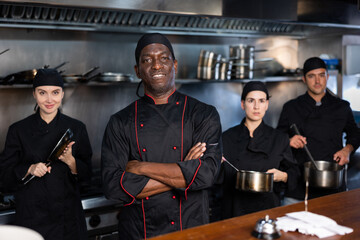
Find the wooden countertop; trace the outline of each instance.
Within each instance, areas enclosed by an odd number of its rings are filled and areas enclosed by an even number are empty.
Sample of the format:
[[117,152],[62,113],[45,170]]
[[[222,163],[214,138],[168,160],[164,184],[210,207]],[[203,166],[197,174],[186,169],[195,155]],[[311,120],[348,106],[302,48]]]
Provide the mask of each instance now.
[[[258,219],[263,218],[267,215],[272,219],[283,216],[288,212],[304,211],[304,202],[275,208],[254,213],[221,221],[185,230],[181,232],[176,232],[159,236],[151,239],[154,240],[163,240],[167,239],[176,240],[192,239],[197,240],[201,239],[212,240],[218,239],[225,240],[237,239],[238,240],[256,240],[257,238],[251,236],[251,233]],[[328,240],[360,240],[360,189],[356,189],[349,191],[335,194],[310,200],[308,204],[308,211],[326,216],[331,218],[341,225],[353,228],[354,232],[344,235],[337,235],[321,239]],[[285,232],[281,231],[281,236],[278,240],[319,240],[317,236],[304,235],[297,232]]]

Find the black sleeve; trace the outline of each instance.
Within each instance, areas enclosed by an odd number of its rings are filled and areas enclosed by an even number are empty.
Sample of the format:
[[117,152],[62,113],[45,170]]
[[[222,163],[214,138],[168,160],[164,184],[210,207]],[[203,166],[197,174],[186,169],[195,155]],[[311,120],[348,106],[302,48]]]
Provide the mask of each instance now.
[[288,134],[289,136],[290,138],[291,136],[290,125],[291,125],[289,117],[290,112],[289,112],[288,108],[288,104],[284,104],[283,109],[282,109],[278,123],[277,129],[284,133]]
[[0,156],[0,179],[3,184],[4,189],[7,191],[12,191],[16,189],[17,184],[21,182],[21,180],[26,174],[31,164],[30,162],[26,162],[22,161],[22,147],[18,132],[14,126],[10,126],[7,135],[4,149]]
[[75,149],[74,156],[76,163],[76,165],[78,176],[79,181],[87,181],[91,178],[91,174],[92,164],[91,165],[92,150],[87,132],[86,127],[83,123],[79,129],[80,134],[79,134],[79,141],[74,143],[76,144],[74,145]]
[[206,151],[204,155],[201,159],[196,159],[188,161],[178,162],[184,176],[189,190],[195,190],[204,189],[212,186],[218,173],[222,155],[221,130],[220,118],[218,113],[214,107],[208,105],[206,111],[198,111],[193,114],[194,127],[193,138],[193,143],[202,142],[206,142]]
[[282,155],[284,159],[280,162],[280,166],[278,170],[286,172],[288,176],[287,182],[285,183],[281,182],[281,183],[282,184],[278,185],[281,189],[276,189],[276,191],[280,191],[283,189],[287,188],[287,190],[294,190],[296,187],[299,180],[300,174],[300,170],[296,161],[293,156],[291,148],[289,144],[289,140],[285,135],[282,139],[282,141],[281,145],[284,146]]
[[126,166],[130,155],[129,138],[126,132],[130,131],[128,126],[124,125],[122,121],[115,116],[112,116],[106,128],[104,135],[102,145],[101,160],[103,187],[104,193],[107,198],[122,201],[126,204],[131,204],[136,201],[136,197],[143,189],[149,180],[147,177],[127,172],[125,172]]
[[346,110],[347,118],[347,120],[346,125],[344,130],[346,134],[346,144],[351,144],[354,148],[354,153],[360,144],[360,128],[358,128],[354,119],[354,117],[351,109],[349,105]]

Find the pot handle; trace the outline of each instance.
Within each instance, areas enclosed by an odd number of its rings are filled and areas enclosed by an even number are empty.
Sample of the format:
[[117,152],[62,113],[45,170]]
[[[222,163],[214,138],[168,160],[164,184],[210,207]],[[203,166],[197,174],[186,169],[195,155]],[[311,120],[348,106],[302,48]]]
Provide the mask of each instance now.
[[[316,169],[320,171],[320,170],[315,161],[313,157],[308,149],[306,143],[304,146],[304,149],[310,159],[314,165]],[[294,129],[294,130],[296,134],[297,135],[301,135],[295,123],[291,125],[290,128]]]
[[5,50],[1,52],[0,51],[0,55],[10,50],[10,48],[9,48]]
[[63,66],[68,63],[70,62],[68,61],[66,61],[64,62],[59,65],[53,68],[56,69],[57,69]]
[[81,75],[83,77],[85,77],[91,73],[99,68],[99,66],[96,66],[92,68],[86,72]]

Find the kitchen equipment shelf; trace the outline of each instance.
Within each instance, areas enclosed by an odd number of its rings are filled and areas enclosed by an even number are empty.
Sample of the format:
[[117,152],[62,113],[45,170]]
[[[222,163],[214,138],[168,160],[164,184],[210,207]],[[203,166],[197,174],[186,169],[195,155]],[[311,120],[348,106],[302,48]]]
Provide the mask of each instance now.
[[[263,78],[245,79],[238,79],[240,80],[235,79],[224,81],[214,80],[210,80],[188,79],[176,79],[175,82],[177,84],[186,84],[207,83],[232,83],[236,82],[241,83],[246,83],[252,81],[270,82],[293,81],[300,81],[302,77],[292,77],[286,76],[288,77],[278,76],[272,76]],[[97,86],[120,85],[136,85],[140,82],[139,79],[137,79],[131,82],[99,82],[77,83],[65,83],[64,86],[67,87],[74,87],[80,85]],[[0,89],[13,88],[32,88],[32,84],[15,84],[11,85],[0,85]]]

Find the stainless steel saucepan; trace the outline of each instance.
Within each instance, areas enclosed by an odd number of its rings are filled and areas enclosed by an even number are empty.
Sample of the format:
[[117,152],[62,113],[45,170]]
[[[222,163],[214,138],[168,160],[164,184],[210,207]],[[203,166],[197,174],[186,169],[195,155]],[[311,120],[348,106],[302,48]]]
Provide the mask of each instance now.
[[242,191],[259,192],[272,192],[273,190],[273,182],[274,174],[270,173],[254,171],[243,170],[239,170],[224,158],[223,159],[224,161],[237,171],[236,181],[235,184],[235,188]]
[[273,190],[273,173],[260,172],[256,171],[249,171],[241,170],[237,172],[237,175],[235,187],[235,188],[239,190],[245,191],[260,192],[272,192]]
[[[332,162],[320,160],[314,160],[305,143],[304,148],[308,156],[311,161],[304,163],[304,181],[309,181],[309,186],[315,187],[326,188],[339,188],[342,184],[344,177],[344,167],[335,162]],[[297,135],[301,135],[296,125],[292,123],[291,127]]]
[[304,178],[305,182],[308,178],[309,186],[325,188],[338,188],[342,185],[344,172],[344,166],[340,166],[340,165],[334,162],[324,161],[318,160],[314,162],[316,162],[317,166],[316,168],[312,162],[304,162]]

